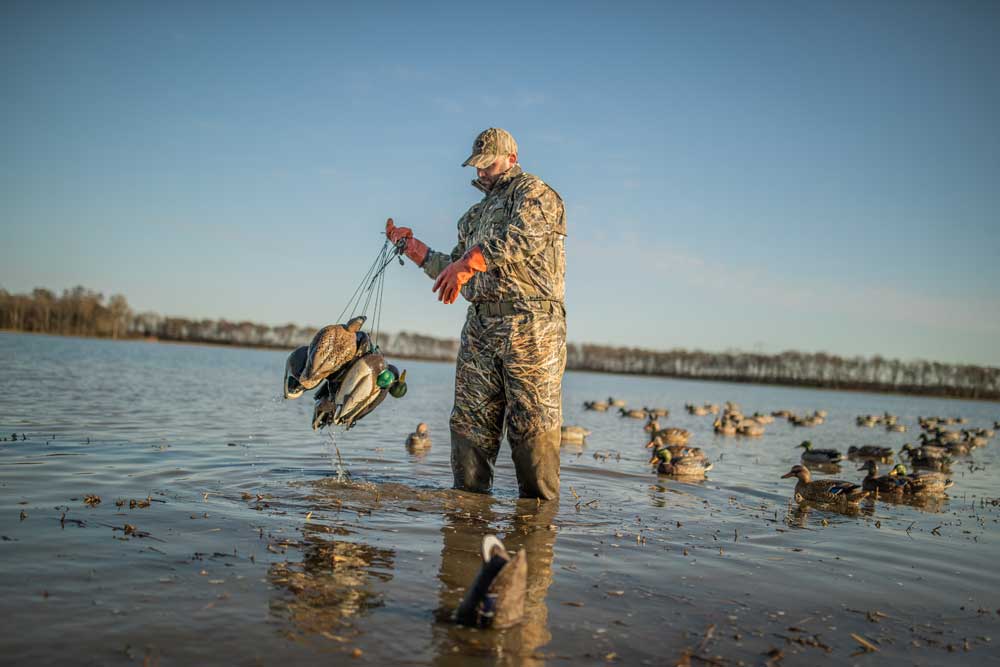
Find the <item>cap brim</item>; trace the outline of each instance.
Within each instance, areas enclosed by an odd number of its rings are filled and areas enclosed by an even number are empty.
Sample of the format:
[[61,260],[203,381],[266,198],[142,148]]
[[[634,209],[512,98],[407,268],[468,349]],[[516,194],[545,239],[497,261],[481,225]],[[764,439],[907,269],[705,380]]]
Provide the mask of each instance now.
[[488,166],[497,160],[499,156],[478,153],[480,154],[472,154],[467,160],[462,163],[462,167],[471,166],[478,168],[483,168]]

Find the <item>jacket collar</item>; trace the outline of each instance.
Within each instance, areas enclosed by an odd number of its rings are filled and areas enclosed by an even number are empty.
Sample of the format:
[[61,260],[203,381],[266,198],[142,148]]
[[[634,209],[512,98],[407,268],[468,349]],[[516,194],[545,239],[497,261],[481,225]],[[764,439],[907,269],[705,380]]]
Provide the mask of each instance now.
[[492,192],[498,192],[506,187],[511,180],[524,173],[519,163],[515,163],[510,169],[503,173],[495,183],[492,188],[487,188],[478,178],[471,181],[471,184],[477,189],[488,195]]

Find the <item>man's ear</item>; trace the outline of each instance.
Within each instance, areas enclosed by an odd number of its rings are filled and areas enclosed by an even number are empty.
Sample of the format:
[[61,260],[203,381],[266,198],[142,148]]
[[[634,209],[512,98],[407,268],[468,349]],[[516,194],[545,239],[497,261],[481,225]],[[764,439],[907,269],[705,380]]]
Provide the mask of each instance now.
[[509,166],[512,166],[517,163],[518,159],[518,155],[516,153],[512,153],[508,156],[508,160]]

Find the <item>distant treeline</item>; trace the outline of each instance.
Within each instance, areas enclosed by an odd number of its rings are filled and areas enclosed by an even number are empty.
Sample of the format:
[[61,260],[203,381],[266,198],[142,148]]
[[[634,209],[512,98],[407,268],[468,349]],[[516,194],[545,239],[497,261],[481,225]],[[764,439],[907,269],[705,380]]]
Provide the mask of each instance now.
[[[889,392],[925,395],[1000,400],[1000,368],[921,361],[903,361],[875,356],[846,358],[828,354],[789,351],[774,355],[739,352],[716,353],[682,350],[659,351],[588,344],[569,343],[567,365],[568,369],[683,378]],[[118,338],[137,338],[288,349],[308,344],[318,327],[289,324],[274,327],[246,321],[200,320],[163,316],[152,312],[134,313],[123,295],[114,295],[105,301],[104,295],[78,286],[59,295],[39,287],[30,294],[11,294],[0,288],[0,328],[28,332]],[[454,361],[458,348],[458,341],[405,332],[381,333],[379,344],[388,355],[418,359]]]

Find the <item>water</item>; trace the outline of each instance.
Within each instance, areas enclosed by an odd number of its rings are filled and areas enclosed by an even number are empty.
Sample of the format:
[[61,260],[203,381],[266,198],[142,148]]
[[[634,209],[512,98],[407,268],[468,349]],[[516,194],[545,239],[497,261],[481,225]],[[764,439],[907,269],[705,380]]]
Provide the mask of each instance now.
[[[870,502],[852,515],[790,503],[793,481],[779,479],[799,458],[794,446],[807,437],[818,447],[913,442],[917,415],[961,415],[973,426],[989,426],[1000,417],[999,404],[578,373],[565,376],[565,420],[594,430],[586,445],[563,447],[562,499],[549,504],[518,500],[508,449],[502,449],[493,497],[452,492],[447,433],[453,366],[407,361],[409,392],[402,400],[389,400],[351,431],[335,437],[350,479],[338,479],[331,439],[310,429],[311,401],[280,399],[283,352],[0,334],[0,493],[0,613],[4,618],[2,662],[25,664],[306,664],[347,657],[372,664],[674,664],[689,652],[693,664],[762,664],[781,649],[785,665],[824,659],[862,664],[1000,663],[1000,600],[997,447],[994,442],[955,465],[949,499],[923,507]],[[530,557],[526,622],[504,632],[459,629],[445,620],[476,572],[479,539],[491,531]],[[651,474],[641,421],[582,410],[582,402],[611,396],[672,411],[663,424],[689,428],[715,465],[705,482],[685,483]],[[759,440],[713,436],[710,417],[690,417],[683,403],[738,401],[746,411],[827,409],[829,420],[816,428],[795,428],[778,419]],[[895,413],[912,431],[902,434],[857,428],[856,414]],[[408,455],[402,443],[420,420],[429,423],[434,445],[424,456]],[[853,633],[877,646],[879,653],[861,654]],[[838,476],[858,481],[863,475],[847,465]],[[89,493],[102,498],[96,507],[84,503]]]

